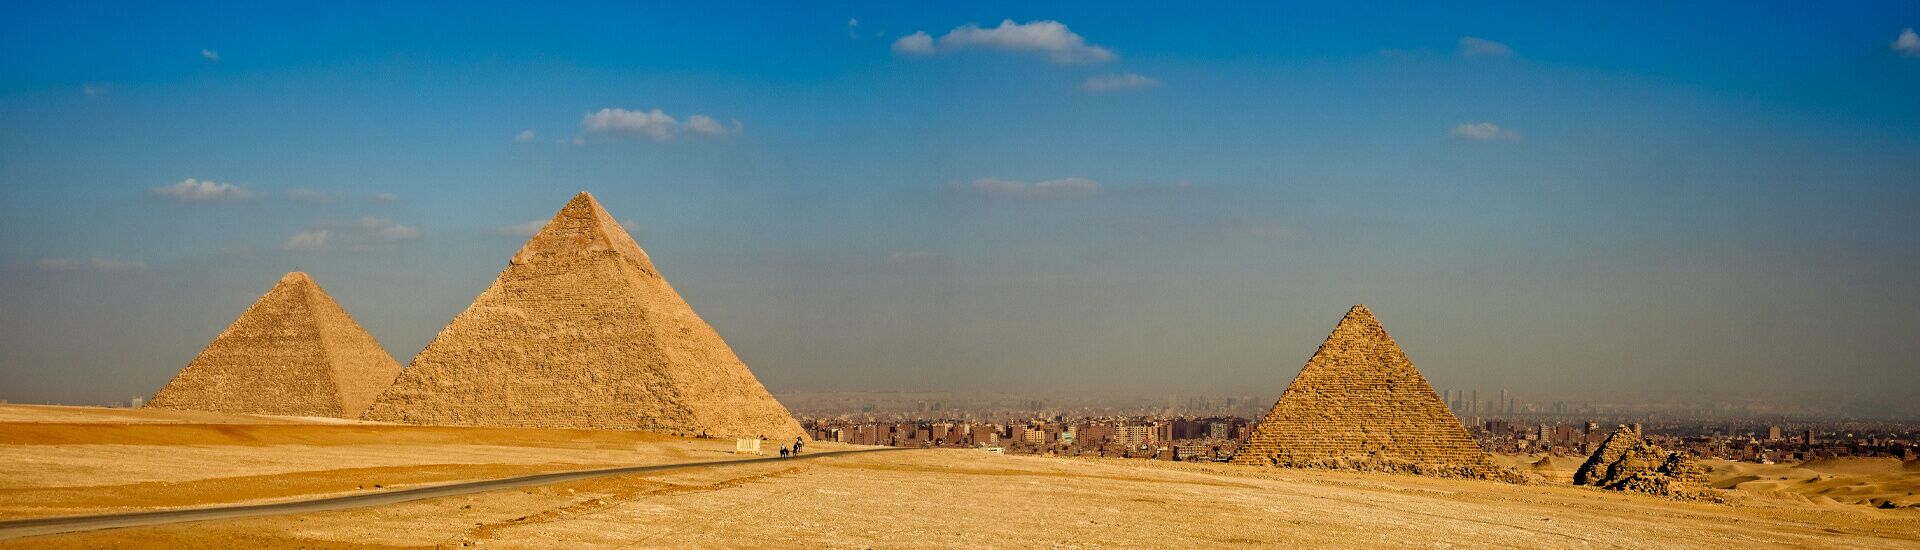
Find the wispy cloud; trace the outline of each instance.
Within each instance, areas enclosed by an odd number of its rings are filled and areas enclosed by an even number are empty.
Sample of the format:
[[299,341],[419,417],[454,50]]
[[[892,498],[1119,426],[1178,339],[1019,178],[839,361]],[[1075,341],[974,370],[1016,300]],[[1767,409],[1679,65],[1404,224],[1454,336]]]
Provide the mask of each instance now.
[[396,202],[400,200],[399,195],[389,192],[373,193],[368,199],[373,202],[386,203]]
[[331,231],[325,230],[300,231],[293,235],[283,244],[283,248],[290,250],[317,250],[327,247]]
[[986,198],[1017,199],[1064,199],[1097,197],[1104,192],[1104,188],[1096,181],[1082,177],[1067,178],[1029,183],[1021,181],[987,178],[979,179],[964,188],[971,193]]
[[1912,28],[1906,28],[1898,36],[1895,40],[1890,43],[1890,48],[1895,52],[1904,57],[1920,57],[1920,35]]
[[1478,122],[1474,123],[1461,123],[1454,126],[1450,133],[1456,138],[1479,141],[1494,141],[1498,140],[1511,141],[1518,141],[1523,138],[1518,132],[1504,128],[1489,122]]
[[705,137],[717,137],[735,134],[741,130],[742,124],[736,120],[729,126],[722,125],[711,116],[700,114],[690,116],[685,124],[657,108],[645,111],[616,108],[604,108],[599,111],[585,115],[580,123],[582,131],[589,134],[617,137],[641,137],[657,142],[671,141],[687,134]]
[[295,233],[282,246],[288,250],[307,251],[333,248],[337,246],[351,249],[393,244],[420,238],[423,233],[417,226],[405,225],[375,216],[364,216],[351,222],[329,222],[320,224],[315,228]]
[[1103,63],[1116,59],[1117,55],[1107,48],[1091,44],[1083,37],[1058,21],[1046,20],[1019,23],[1007,18],[998,27],[984,28],[971,24],[960,26],[936,39],[924,31],[919,31],[896,40],[892,46],[894,52],[905,55],[929,55],[977,48],[1041,55],[1055,64]]
[[335,193],[323,192],[305,188],[297,188],[285,191],[285,195],[292,200],[314,204],[323,204],[330,203],[337,199],[339,195]]
[[243,185],[219,183],[189,178],[176,183],[151,189],[150,193],[155,196],[181,202],[203,202],[241,200],[253,197],[253,193]]
[[211,49],[203,49],[199,52],[201,56],[206,59],[213,62],[219,62],[221,59],[219,52]]
[[550,221],[547,219],[540,219],[517,224],[514,224],[493,228],[490,233],[501,236],[524,238],[529,238],[538,233]]
[[850,18],[845,25],[848,37],[857,39],[859,36],[857,30],[859,23],[858,18]]
[[1160,80],[1134,73],[1122,73],[1124,74],[1102,75],[1088,78],[1082,85],[1083,90],[1091,92],[1103,92],[1159,86]]
[[515,143],[525,143],[533,141],[536,137],[536,132],[530,129],[526,129],[517,134],[514,139]]
[[1458,54],[1463,57],[1507,58],[1513,55],[1512,49],[1506,44],[1476,37],[1466,36],[1459,40],[1457,50]]
[[109,84],[90,83],[82,85],[82,92],[87,97],[98,97],[106,95],[111,92],[112,88]]
[[35,262],[35,266],[43,270],[56,271],[74,271],[83,270],[109,272],[122,272],[144,270],[146,266],[145,262],[113,259],[97,256],[85,259],[76,259],[61,257],[55,257],[45,258]]
[[363,216],[357,222],[357,227],[373,240],[381,242],[396,242],[410,240],[420,237],[422,233],[418,227],[395,223],[382,218],[371,216]]

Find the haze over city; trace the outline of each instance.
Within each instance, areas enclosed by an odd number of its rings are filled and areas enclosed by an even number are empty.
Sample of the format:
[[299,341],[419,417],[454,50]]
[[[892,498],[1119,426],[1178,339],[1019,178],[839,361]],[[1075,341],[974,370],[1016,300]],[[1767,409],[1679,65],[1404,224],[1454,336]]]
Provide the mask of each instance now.
[[1097,4],[921,6],[851,3],[817,7],[331,5],[225,6],[22,4],[0,24],[0,273],[0,400],[97,405],[152,394],[286,271],[308,271],[402,364],[429,342],[572,193],[591,190],[774,394],[844,390],[1278,394],[1348,306],[1366,303],[1437,387],[1560,396],[1710,393],[1714,395],[1910,395],[1920,377],[1920,57],[1920,5],[1891,2],[1820,6],[1610,4],[1571,11],[1524,5],[1343,10],[1342,3],[1110,11]]

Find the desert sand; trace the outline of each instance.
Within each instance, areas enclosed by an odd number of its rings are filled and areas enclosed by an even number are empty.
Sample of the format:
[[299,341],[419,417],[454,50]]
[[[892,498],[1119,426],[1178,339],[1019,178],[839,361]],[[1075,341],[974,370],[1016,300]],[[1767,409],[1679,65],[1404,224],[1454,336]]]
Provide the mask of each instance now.
[[[57,548],[130,547],[438,547],[550,548],[819,547],[842,548],[959,547],[1135,548],[1140,547],[1583,547],[1676,548],[1719,547],[1920,548],[1920,508],[1882,509],[1809,498],[1794,483],[1824,488],[1844,476],[1879,481],[1882,492],[1912,473],[1881,460],[1795,466],[1712,463],[1716,486],[1728,484],[1729,505],[1683,503],[1543,481],[1529,484],[1208,464],[994,455],[976,450],[928,449],[650,472],[340,511],[212,521],[0,540],[0,547]],[[192,413],[0,405],[0,511],[4,519],[288,500],[552,471],[657,463],[730,460],[732,442],[668,437],[637,432],[506,428],[442,428]],[[1538,471],[1570,473],[1579,460],[1508,456],[1497,460]],[[813,443],[811,449],[846,449],[852,446]]]

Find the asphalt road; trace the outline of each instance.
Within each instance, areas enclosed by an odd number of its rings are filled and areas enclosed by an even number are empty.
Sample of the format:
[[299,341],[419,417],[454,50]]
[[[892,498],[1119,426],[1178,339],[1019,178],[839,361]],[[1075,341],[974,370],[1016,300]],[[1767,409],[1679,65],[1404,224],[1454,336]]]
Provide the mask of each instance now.
[[0,540],[52,534],[222,519],[317,512],[386,505],[417,500],[644,472],[782,461],[807,460],[849,454],[901,450],[905,448],[881,448],[841,451],[812,452],[795,457],[772,457],[704,462],[662,464],[552,473],[470,482],[280,503],[163,510],[158,511],[78,516],[67,516],[0,521]]

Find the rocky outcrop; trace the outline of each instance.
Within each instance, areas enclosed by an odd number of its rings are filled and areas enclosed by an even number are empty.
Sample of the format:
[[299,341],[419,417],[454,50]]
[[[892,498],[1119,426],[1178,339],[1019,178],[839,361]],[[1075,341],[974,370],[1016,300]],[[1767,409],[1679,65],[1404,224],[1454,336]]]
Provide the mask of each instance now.
[[716,332],[673,289],[637,244],[589,194],[579,193],[515,255],[493,283],[416,357],[412,364],[366,413],[365,419],[420,424],[645,430],[670,434],[787,439],[805,436],[797,421],[765,389]]
[[1647,441],[1632,426],[1620,426],[1575,473],[1575,484],[1593,486],[1605,489],[1640,493],[1685,500],[1721,500],[1718,494],[1709,489],[1706,473],[1686,452],[1669,452]]
[[1519,480],[1521,475],[1495,466],[1367,308],[1355,305],[1334,329],[1232,459],[1236,464],[1385,471],[1431,475]]
[[401,370],[398,363],[305,273],[291,272],[252,305],[153,397],[146,406],[164,409],[198,410],[230,413],[357,418]]

